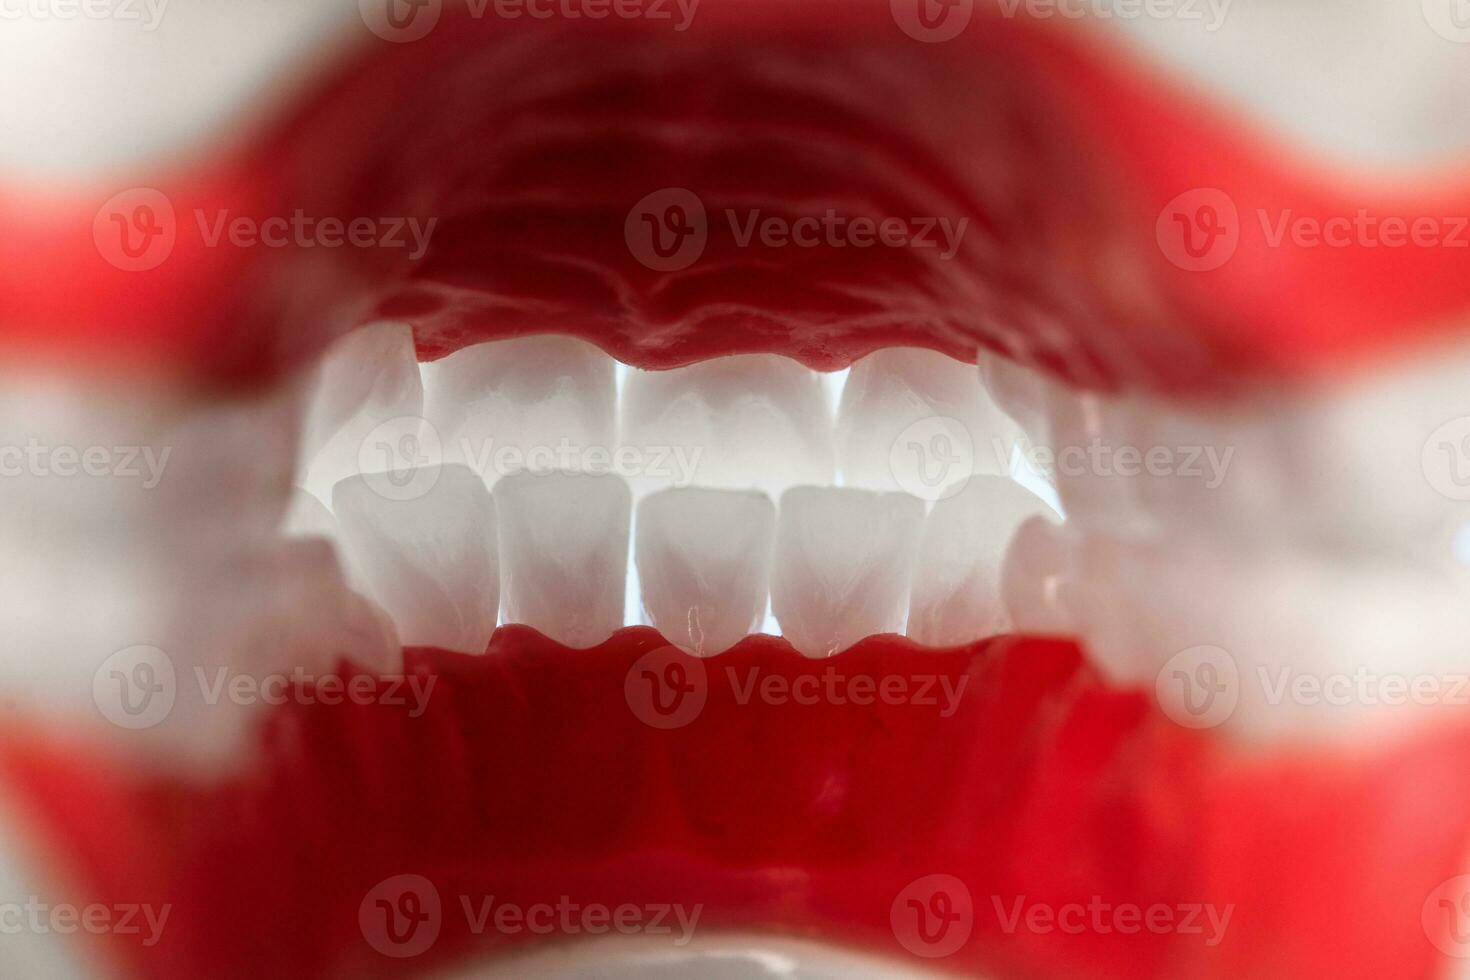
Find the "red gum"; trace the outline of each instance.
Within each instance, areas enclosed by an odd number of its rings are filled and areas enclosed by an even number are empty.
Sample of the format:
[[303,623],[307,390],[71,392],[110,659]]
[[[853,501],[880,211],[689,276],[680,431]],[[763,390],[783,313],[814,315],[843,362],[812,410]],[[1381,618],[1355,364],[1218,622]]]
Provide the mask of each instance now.
[[[1470,215],[1466,181],[1370,185],[1324,169],[1264,143],[1196,97],[1093,44],[1083,32],[982,14],[953,42],[920,44],[895,27],[887,2],[705,0],[688,32],[643,21],[537,23],[453,15],[418,44],[376,44],[269,128],[206,161],[128,180],[166,190],[180,217],[180,241],[169,261],[153,272],[125,273],[106,265],[92,243],[92,218],[117,186],[48,196],[21,188],[0,189],[10,228],[0,241],[0,343],[14,350],[148,363],[220,383],[266,378],[372,313],[414,321],[424,358],[492,337],[551,331],[585,336],[629,364],[666,368],[733,351],[776,351],[829,370],[879,347],[917,343],[969,360],[978,345],[997,347],[1091,386],[1140,385],[1195,392],[1252,375],[1298,375],[1457,328],[1467,305],[1465,249],[1268,246],[1255,209],[1322,219],[1363,209],[1398,217]],[[970,217],[965,250],[951,263],[927,253],[892,249],[732,250],[722,230],[692,269],[669,278],[639,267],[622,241],[622,219],[641,196],[668,185],[695,189],[713,216],[726,205],[779,208],[802,196],[867,215]],[[311,216],[440,217],[431,252],[417,265],[383,252],[206,248],[190,214],[197,207],[263,218],[302,209]],[[1217,272],[1186,272],[1168,263],[1154,237],[1157,215],[1177,194],[1201,186],[1227,190],[1242,214],[1240,251]],[[707,153],[650,133],[648,122],[717,134]]]
[[[9,742],[0,761],[83,888],[67,900],[173,903],[173,914],[157,948],[115,936],[116,952],[143,977],[404,975],[407,966],[371,951],[358,928],[358,904],[380,879],[412,872],[432,879],[445,903],[444,930],[431,952],[408,967],[506,947],[468,933],[457,897],[495,895],[500,902],[703,902],[702,928],[771,928],[905,955],[888,927],[890,902],[916,876],[944,872],[965,881],[975,904],[975,932],[957,954],[933,965],[1017,977],[1430,977],[1439,964],[1420,924],[1420,906],[1439,881],[1461,872],[1470,821],[1470,732],[1456,725],[1407,743],[1350,754],[1243,756],[1210,737],[1165,723],[1141,696],[1104,690],[1069,643],[1012,637],[939,652],[878,636],[827,662],[798,658],[783,641],[759,636],[708,662],[708,704],[687,727],[658,732],[631,712],[622,685],[632,664],[661,641],[649,628],[626,629],[594,651],[567,651],[523,626],[499,630],[486,658],[412,651],[409,670],[440,678],[425,715],[413,720],[402,707],[290,706],[271,717],[259,771],[207,789],[142,777],[92,751]],[[1200,935],[1003,933],[992,900],[1039,903],[1234,903],[1223,943],[1209,950]],[[739,703],[726,670],[790,678],[803,674],[971,678],[950,719],[931,706]]]

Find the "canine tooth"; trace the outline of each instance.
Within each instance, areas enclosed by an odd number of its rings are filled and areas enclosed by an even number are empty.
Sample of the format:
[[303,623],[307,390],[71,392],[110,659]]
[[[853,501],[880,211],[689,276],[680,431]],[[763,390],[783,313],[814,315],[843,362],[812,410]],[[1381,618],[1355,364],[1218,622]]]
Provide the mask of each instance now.
[[1058,384],[1040,372],[986,350],[981,350],[976,357],[983,389],[996,405],[1012,419],[1033,446],[1046,446],[1050,444],[1051,391]]
[[424,476],[429,489],[420,496],[394,500],[378,492],[370,476],[352,476],[335,486],[332,503],[341,526],[344,550],[356,578],[364,582],[374,598],[391,615],[405,644],[469,653],[483,653],[495,629],[500,592],[495,505],[479,477],[466,467],[448,464]]
[[1019,526],[1028,518],[1052,513],[1044,502],[1009,477],[985,476],[973,478],[960,493],[936,502],[925,521],[913,579],[908,617],[908,636],[928,646],[954,646],[1004,632],[1011,627],[1002,599],[1001,567],[1008,545]]
[[324,356],[317,373],[316,388],[306,415],[306,433],[303,445],[304,476],[300,483],[320,499],[329,499],[334,485],[353,474],[400,468],[403,464],[395,447],[379,447],[388,455],[378,460],[375,448],[364,444],[377,427],[392,420],[417,418],[423,410],[423,391],[411,327],[400,323],[380,323],[360,328],[340,339]]
[[799,483],[831,484],[833,475],[832,422],[819,374],[778,355],[735,355],[667,371],[630,371],[624,388],[622,412],[624,448],[640,453],[645,467],[659,467],[659,472],[643,471],[635,484],[639,489],[697,484],[717,488],[762,490],[774,497],[787,487]]
[[814,657],[833,655],[870,634],[899,632],[903,626],[906,601],[924,513],[923,501],[906,494],[876,492],[852,488],[795,487],[781,497],[771,587],[773,611],[786,637],[799,652]]
[[511,472],[526,469],[538,471],[563,470],[611,471],[616,413],[615,361],[596,347],[575,338],[548,335],[517,338],[473,345],[425,366],[427,419],[436,427],[447,460],[471,466],[489,485]]
[[693,488],[675,488],[653,493],[638,504],[635,555],[646,610],[654,626],[672,643],[695,654],[710,655],[721,653],[758,628],[764,617],[775,528],[775,506],[761,493]]
[[620,476],[555,473],[543,474],[526,472],[503,477],[493,489],[499,518],[501,558],[504,580],[502,607],[505,622],[530,625],[563,645],[582,649],[600,644],[622,625],[632,493]]
[[1016,426],[982,388],[974,368],[937,352],[914,348],[894,348],[874,352],[855,363],[843,392],[837,423],[838,460],[845,485],[878,490],[901,490],[933,500],[945,495],[974,474],[1004,475],[1010,472],[1010,458],[1020,433]]
[[1070,529],[1059,525],[1048,515],[1030,516],[1022,522],[1012,537],[1001,565],[1001,588],[1004,605],[1012,627],[1018,633],[1047,634],[1073,634],[1076,629],[1068,592],[1075,574],[1075,538]]

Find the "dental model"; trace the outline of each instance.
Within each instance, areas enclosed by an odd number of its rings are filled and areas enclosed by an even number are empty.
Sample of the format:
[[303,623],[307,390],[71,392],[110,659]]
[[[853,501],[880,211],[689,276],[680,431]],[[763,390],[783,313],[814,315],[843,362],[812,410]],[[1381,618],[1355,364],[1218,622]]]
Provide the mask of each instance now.
[[0,4],[0,503],[0,977],[348,977],[1455,977],[1470,954],[1470,354],[1463,328],[1470,313],[1470,87],[1470,30],[1449,4],[1184,3],[1129,6],[920,0],[368,0],[304,4]]

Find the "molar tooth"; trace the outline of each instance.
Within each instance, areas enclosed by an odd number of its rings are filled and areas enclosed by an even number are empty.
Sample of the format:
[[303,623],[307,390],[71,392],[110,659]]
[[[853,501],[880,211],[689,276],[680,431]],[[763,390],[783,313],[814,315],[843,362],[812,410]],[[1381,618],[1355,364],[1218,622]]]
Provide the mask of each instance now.
[[[1080,633],[1098,668],[1116,682],[1160,692],[1162,708],[1182,724],[1227,724],[1244,735],[1263,738],[1362,734],[1365,724],[1410,723],[1424,716],[1424,704],[1409,700],[1415,680],[1435,685],[1441,696],[1456,697],[1464,672],[1463,643],[1470,630],[1462,580],[1408,564],[1378,560],[1358,563],[1277,548],[1239,550],[1210,537],[1172,535],[1166,543],[1088,537],[1083,543],[1082,584],[1078,587]],[[1211,707],[1208,690],[1184,691],[1201,703],[1199,708],[1161,695],[1195,679],[1216,686],[1228,700],[1221,712],[1192,720],[1179,714]],[[1194,651],[1205,651],[1216,660],[1209,676],[1196,677]],[[1370,687],[1331,686],[1361,675],[1368,678]],[[1325,687],[1302,694],[1294,684],[1297,677]]]
[[1168,450],[1170,463],[1167,473],[1144,473],[1137,481],[1140,501],[1148,516],[1161,527],[1182,528],[1227,536],[1252,535],[1282,523],[1282,518],[1292,512],[1292,494],[1284,461],[1285,448],[1279,423],[1285,406],[1269,393],[1263,391],[1245,400],[1245,404],[1180,405],[1156,399],[1140,400],[1137,415],[1140,445],[1144,452]]
[[1452,539],[1470,519],[1470,365],[1461,351],[1452,350],[1395,364],[1293,395],[1287,410],[1275,420],[1281,431],[1283,485],[1291,490],[1281,503],[1315,539],[1336,545],[1444,556]]
[[902,490],[933,500],[952,492],[972,474],[1004,475],[1010,472],[1010,457],[1021,433],[1015,423],[994,403],[982,387],[974,369],[938,352],[913,348],[893,348],[873,353],[855,363],[843,392],[837,424],[838,458],[845,485],[878,490]]
[[971,479],[962,492],[935,503],[925,522],[912,587],[908,619],[908,636],[928,646],[953,646],[999,634],[1011,627],[1002,599],[1001,566],[1009,544],[1018,528],[1026,519],[1053,513],[1042,500],[1008,477],[984,476]]
[[635,556],[646,610],[654,626],[673,644],[698,655],[719,654],[759,627],[765,612],[770,564],[775,532],[775,507],[765,494],[697,488],[674,488],[652,494],[638,505]]
[[421,496],[392,500],[378,492],[370,476],[354,476],[334,487],[333,506],[341,525],[343,546],[355,576],[391,615],[405,644],[469,653],[483,653],[495,629],[500,591],[495,505],[479,477],[466,467],[446,464],[434,472],[416,474],[428,488]]
[[500,529],[501,563],[504,571],[503,608],[504,622],[530,625],[565,646],[587,649],[604,641],[622,625],[632,493],[621,476],[526,472],[503,477],[494,488]]
[[666,472],[644,474],[636,483],[640,490],[694,484],[717,488],[762,490],[774,497],[787,487],[799,483],[831,484],[833,475],[832,424],[819,374],[793,361],[776,355],[735,355],[667,371],[631,370],[625,384],[622,410],[624,446],[642,450],[646,462],[667,456]]
[[581,469],[606,472],[611,468],[616,414],[615,361],[596,347],[572,337],[547,335],[508,339],[473,345],[425,366],[427,418],[437,430],[447,461],[468,464],[490,485],[510,472],[521,470]]
[[1018,633],[1072,635],[1076,630],[1070,593],[1075,581],[1076,545],[1074,533],[1047,515],[1027,517],[1019,526],[1012,537],[1001,566],[1001,588],[1004,605],[1013,629]]
[[303,477],[300,484],[320,499],[329,499],[334,484],[360,472],[392,468],[364,465],[365,441],[376,427],[391,420],[417,418],[423,410],[423,391],[411,327],[400,323],[380,323],[360,328],[340,339],[324,356],[317,373],[317,385],[307,412],[305,436],[302,447]]
[[923,502],[903,493],[880,493],[852,488],[798,487],[788,490],[781,499],[771,586],[773,611],[786,637],[799,652],[812,657],[835,655],[870,634],[899,632],[903,625],[906,600],[924,514]]

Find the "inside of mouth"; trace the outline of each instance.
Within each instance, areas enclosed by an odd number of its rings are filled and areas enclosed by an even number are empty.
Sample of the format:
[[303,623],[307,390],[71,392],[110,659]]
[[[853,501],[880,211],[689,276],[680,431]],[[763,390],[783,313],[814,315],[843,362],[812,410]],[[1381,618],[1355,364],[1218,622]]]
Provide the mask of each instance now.
[[[369,717],[361,757],[341,714],[282,711],[268,731],[282,785],[302,773],[325,786],[226,786],[266,812],[298,794],[345,824],[369,811],[363,836],[323,848],[341,870],[365,853],[451,864],[473,851],[485,881],[514,879],[517,844],[535,837],[543,885],[585,851],[603,859],[627,843],[596,824],[615,798],[658,833],[668,774],[694,799],[664,850],[709,860],[716,882],[744,861],[759,867],[750,920],[767,924],[790,897],[789,868],[825,861],[822,924],[912,873],[862,878],[901,817],[919,847],[934,844],[925,795],[958,798],[965,867],[991,868],[990,829],[1010,856],[1044,853],[1071,832],[1104,842],[1096,865],[1115,867],[1115,786],[1128,787],[1128,819],[1147,824],[1178,753],[1207,753],[1135,699],[1093,691],[1095,669],[1116,687],[1154,689],[1160,679],[1230,663],[1240,672],[1358,668],[1428,676],[1455,664],[1465,631],[1454,547],[1462,510],[1424,475],[1425,422],[1459,396],[1461,355],[1387,365],[1381,375],[1297,391],[1274,385],[1207,402],[1110,387],[1121,377],[1199,381],[1271,332],[1222,340],[1169,320],[1104,213],[1117,203],[1075,165],[1074,146],[1033,121],[1029,86],[955,84],[975,76],[948,55],[913,47],[850,48],[815,72],[801,64],[831,51],[809,40],[724,63],[696,44],[558,64],[521,88],[517,48],[427,73],[431,105],[463,105],[445,93],[496,91],[505,112],[364,126],[363,116],[397,104],[402,75],[376,64],[349,101],[324,100],[269,155],[314,211],[442,218],[422,265],[399,267],[315,324],[282,316],[290,330],[363,323],[325,347],[271,334],[296,357],[269,392],[246,402],[163,407],[133,431],[108,399],[60,391],[48,404],[53,443],[173,446],[176,456],[138,498],[39,481],[15,490],[17,522],[64,514],[68,549],[25,551],[24,575],[3,564],[19,618],[16,649],[75,665],[124,635],[169,656],[187,682],[196,666],[321,679],[347,661],[374,674],[442,675],[448,693],[424,734],[387,709]],[[812,722],[788,705],[728,704],[682,742],[629,717],[624,671],[668,645],[707,662],[802,672],[827,657],[853,675],[899,676],[936,662],[961,675],[1048,673],[1041,710],[1009,689],[954,721],[832,704]],[[836,206],[904,219],[968,214],[978,220],[957,255],[766,248],[736,251],[714,236],[706,261],[672,273],[641,262],[624,234],[628,209],[649,193],[693,186],[715,222],[761,210],[786,219]],[[1269,704],[1250,686],[1228,718],[1156,696],[1170,721],[1285,737],[1362,730],[1361,703]],[[180,703],[167,731],[208,755],[231,706]],[[589,819],[499,806],[500,781],[526,775],[510,755],[549,747],[524,791]],[[372,839],[383,826],[416,827],[424,800],[439,801],[445,840]],[[215,861],[241,863],[224,829],[178,862],[206,881]],[[1087,770],[1110,736],[1132,740],[1095,782],[1046,768],[1056,758]],[[728,782],[695,775],[708,757],[748,760],[753,739],[763,763]],[[624,765],[665,752],[679,757],[635,792],[620,787]],[[973,646],[1006,632],[1080,637],[1089,667],[1068,643]],[[839,831],[816,843],[782,809],[797,798]],[[934,150],[974,115],[996,122],[980,139]],[[346,874],[333,909],[351,911],[370,882]],[[75,578],[75,547],[118,552]],[[870,939],[888,929],[883,908],[862,906]],[[441,53],[428,43],[401,54],[418,69]],[[649,872],[617,867],[604,876],[624,886]],[[942,105],[921,94],[962,91]]]
[[[1014,632],[1078,637],[1096,668],[1119,687],[1153,689],[1167,714],[1268,739],[1350,733],[1375,720],[1420,721],[1416,706],[1375,696],[1271,697],[1299,672],[1329,687],[1448,676],[1466,625],[1461,608],[1463,503],[1446,496],[1429,430],[1458,388],[1462,358],[1408,358],[1329,386],[1255,389],[1246,399],[1200,401],[1083,391],[981,350],[974,365],[925,348],[890,347],[859,358],[846,371],[821,373],[780,354],[732,354],[662,371],[625,366],[580,338],[549,334],[473,343],[433,362],[421,362],[411,328],[381,321],[341,338],[299,384],[309,390],[285,536],[331,540],[348,584],[396,634],[398,645],[482,653],[499,625],[527,625],[569,649],[595,648],[629,625],[652,625],[672,647],[699,657],[719,656],[755,634],[777,635],[805,658],[832,657],[870,637],[897,634],[930,648],[951,648]],[[1223,666],[1235,684],[1227,713],[1207,718],[1172,700],[1170,674]]]

